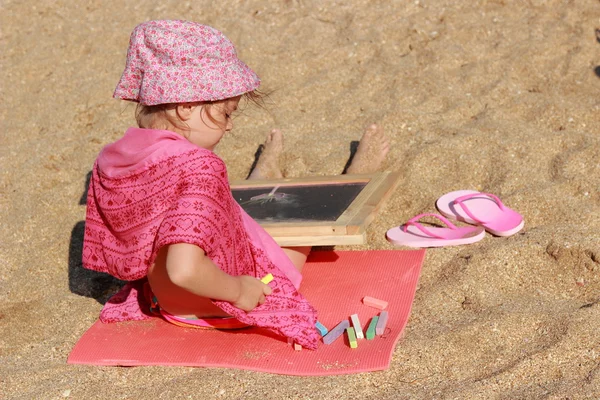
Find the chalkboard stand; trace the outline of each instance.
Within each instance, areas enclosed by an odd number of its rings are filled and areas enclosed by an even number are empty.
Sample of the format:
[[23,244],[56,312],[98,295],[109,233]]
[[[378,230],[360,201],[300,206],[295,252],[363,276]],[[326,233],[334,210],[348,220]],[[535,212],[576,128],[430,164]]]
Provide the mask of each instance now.
[[[248,201],[241,201],[245,191],[254,193],[259,192],[267,194],[272,191],[289,192],[300,189],[306,192],[314,194],[310,207],[317,208],[321,202],[318,196],[322,195],[325,185],[330,187],[326,189],[339,196],[348,196],[344,187],[354,186],[358,188],[359,192],[353,200],[349,198],[347,207],[339,210],[340,215],[335,220],[301,219],[276,216],[270,218],[264,217],[258,218],[254,217],[265,230],[282,246],[300,246],[313,245],[318,246],[341,245],[357,245],[366,243],[366,228],[397,186],[399,182],[399,172],[379,172],[374,174],[362,175],[346,175],[294,178],[274,180],[247,180],[232,183],[231,187],[234,197],[248,213],[252,215]],[[260,204],[261,211],[268,211],[282,205],[267,201]],[[295,212],[292,208],[297,206],[291,205],[289,212]],[[318,214],[319,210],[313,210]]]

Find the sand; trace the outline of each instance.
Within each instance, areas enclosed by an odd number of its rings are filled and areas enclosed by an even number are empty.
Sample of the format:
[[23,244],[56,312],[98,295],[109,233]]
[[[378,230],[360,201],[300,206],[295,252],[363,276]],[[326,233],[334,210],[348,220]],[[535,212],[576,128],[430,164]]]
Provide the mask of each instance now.
[[[600,24],[598,2],[570,1],[448,0],[319,2],[315,1],[64,1],[4,1],[0,5],[1,104],[0,109],[0,399],[102,398],[350,399],[575,399],[600,398],[600,117],[599,45],[594,31]],[[367,123],[380,122],[391,139],[392,148],[383,168],[402,172],[400,186],[368,229],[368,245],[340,249],[393,249],[384,236],[386,230],[422,212],[433,212],[436,198],[451,190],[472,189],[494,193],[525,217],[525,230],[509,238],[488,237],[470,246],[428,250],[409,323],[387,371],[345,376],[300,378],[226,369],[180,368],[108,368],[66,365],[66,358],[76,341],[96,319],[106,297],[115,290],[114,282],[81,270],[79,257],[85,208],[81,199],[92,163],[102,146],[120,137],[133,122],[134,107],[110,98],[123,69],[129,33],[141,21],[160,18],[185,18],[209,24],[225,32],[235,43],[241,57],[262,77],[264,89],[273,91],[267,111],[248,107],[216,151],[227,162],[232,180],[246,177],[257,147],[272,128],[280,128],[285,136],[284,172],[288,176],[339,174],[349,157],[351,141],[358,139]]]

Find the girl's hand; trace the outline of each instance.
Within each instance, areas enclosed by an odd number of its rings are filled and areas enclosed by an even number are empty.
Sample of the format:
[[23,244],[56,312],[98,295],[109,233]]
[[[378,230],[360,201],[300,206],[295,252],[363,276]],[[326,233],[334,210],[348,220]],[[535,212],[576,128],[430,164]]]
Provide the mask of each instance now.
[[231,303],[236,307],[248,312],[265,302],[265,296],[271,294],[272,290],[269,286],[263,283],[257,278],[247,275],[237,276],[240,283],[240,293],[238,299]]

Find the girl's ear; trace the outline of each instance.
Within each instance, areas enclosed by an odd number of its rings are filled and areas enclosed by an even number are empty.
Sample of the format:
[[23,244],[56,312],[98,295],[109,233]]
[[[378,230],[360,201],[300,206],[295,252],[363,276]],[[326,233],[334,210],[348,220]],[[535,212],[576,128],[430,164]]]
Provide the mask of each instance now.
[[191,103],[181,103],[183,104],[178,104],[176,108],[176,112],[181,121],[186,121],[190,118],[193,111],[198,105],[195,105]]

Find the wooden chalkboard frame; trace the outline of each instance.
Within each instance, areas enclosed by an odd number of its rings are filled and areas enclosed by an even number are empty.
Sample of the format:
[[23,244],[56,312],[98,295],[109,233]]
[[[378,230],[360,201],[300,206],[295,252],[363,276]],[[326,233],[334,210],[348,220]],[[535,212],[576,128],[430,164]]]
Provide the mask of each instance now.
[[366,183],[366,185],[336,221],[280,221],[274,222],[258,221],[261,225],[275,240],[280,246],[299,246],[316,245],[320,246],[335,245],[353,245],[366,244],[366,228],[397,186],[399,182],[400,173],[387,171],[372,174],[325,176],[280,179],[276,180],[251,180],[239,181],[231,183],[231,189],[263,188],[269,190],[275,187],[322,185],[338,185],[346,183]]

